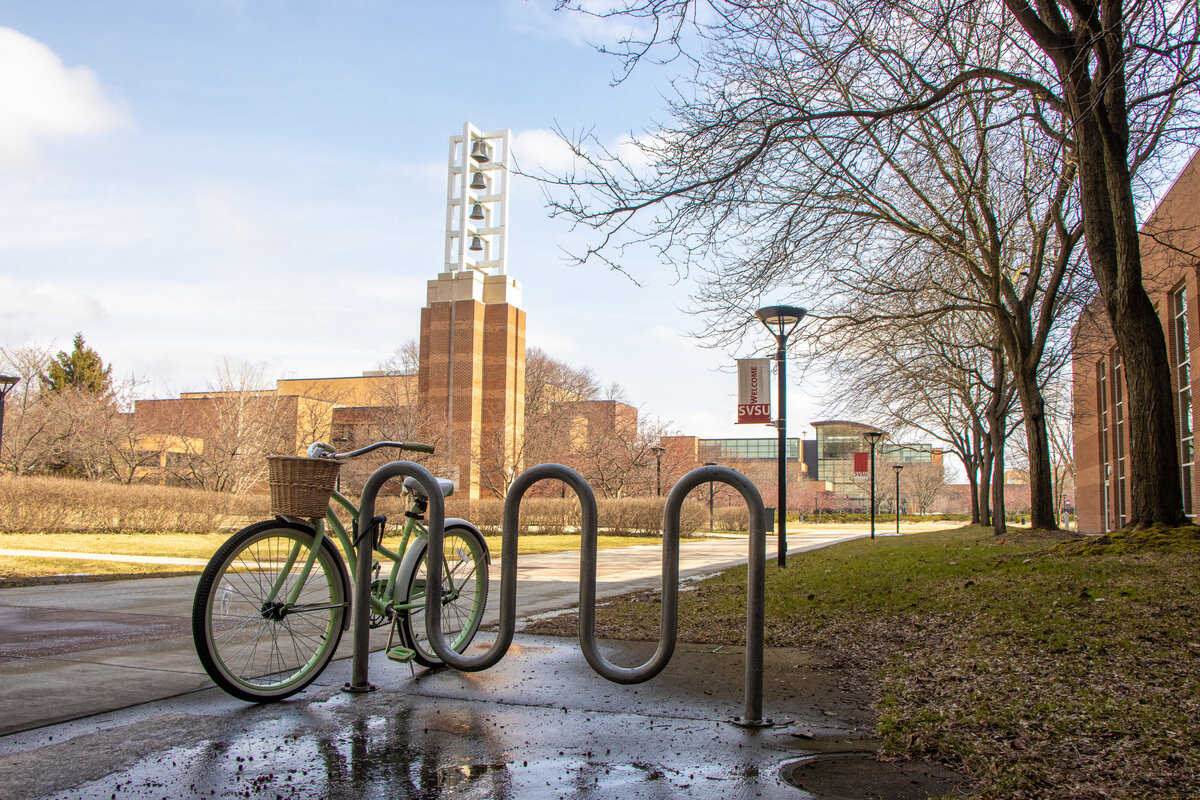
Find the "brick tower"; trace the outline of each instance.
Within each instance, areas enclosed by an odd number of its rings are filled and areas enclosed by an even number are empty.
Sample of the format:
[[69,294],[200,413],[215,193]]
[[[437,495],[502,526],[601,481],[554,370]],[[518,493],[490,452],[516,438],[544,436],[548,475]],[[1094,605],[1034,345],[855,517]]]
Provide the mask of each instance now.
[[419,393],[423,408],[447,422],[443,448],[453,464],[456,493],[472,498],[504,488],[519,468],[524,425],[525,313],[521,307],[521,285],[506,274],[509,143],[509,131],[484,133],[466,123],[462,134],[450,137],[445,270],[428,283],[427,303],[421,314]]

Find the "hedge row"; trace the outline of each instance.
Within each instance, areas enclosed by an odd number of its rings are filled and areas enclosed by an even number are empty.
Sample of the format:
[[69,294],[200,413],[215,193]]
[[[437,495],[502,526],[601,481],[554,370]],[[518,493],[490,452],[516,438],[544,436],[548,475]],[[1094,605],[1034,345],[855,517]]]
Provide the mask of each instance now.
[[[264,493],[235,495],[185,488],[145,484],[129,485],[62,478],[0,475],[0,533],[123,532],[167,532],[206,533],[235,529],[269,517],[269,497]],[[661,529],[662,499],[653,498],[599,499],[598,506],[601,533],[613,535],[657,535]],[[579,531],[580,519],[579,503],[573,499],[528,498],[522,505],[521,533],[550,534]],[[500,534],[503,502],[494,498],[471,503],[452,497],[447,502],[447,516],[459,516],[475,522],[486,534]],[[699,502],[687,501],[681,516],[681,534],[687,537],[707,526],[707,510]],[[377,510],[399,524],[408,505],[403,496],[383,496],[377,502]]]
[[25,476],[0,476],[0,533],[110,532],[165,532],[206,533],[229,528],[238,528],[267,516],[269,503],[266,495],[235,495],[185,488],[150,485],[132,485],[51,477]]

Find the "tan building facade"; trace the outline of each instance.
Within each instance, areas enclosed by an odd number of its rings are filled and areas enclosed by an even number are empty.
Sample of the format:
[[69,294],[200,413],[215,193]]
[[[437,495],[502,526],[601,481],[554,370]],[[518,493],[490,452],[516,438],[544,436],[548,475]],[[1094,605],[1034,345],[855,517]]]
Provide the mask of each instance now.
[[[1139,412],[1130,406],[1121,357],[1101,301],[1097,299],[1089,306],[1073,330],[1072,353],[1074,408],[1074,451],[1076,474],[1076,506],[1080,531],[1095,533],[1118,529],[1128,521],[1130,495],[1128,458],[1131,415]],[[1141,248],[1144,284],[1157,310],[1167,340],[1175,402],[1176,426],[1185,513],[1194,518],[1197,500],[1195,483],[1193,422],[1196,416],[1192,363],[1200,359],[1196,346],[1200,256],[1200,151],[1196,153],[1142,227]]]

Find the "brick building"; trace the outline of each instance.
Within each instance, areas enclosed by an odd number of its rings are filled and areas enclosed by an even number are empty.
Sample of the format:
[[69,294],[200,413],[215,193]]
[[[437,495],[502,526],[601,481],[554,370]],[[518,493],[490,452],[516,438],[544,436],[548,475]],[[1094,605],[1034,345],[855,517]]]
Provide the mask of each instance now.
[[520,307],[521,284],[504,274],[490,274],[474,269],[447,271],[428,283],[427,305],[421,311],[419,392],[419,404],[444,427],[452,474],[445,476],[466,490],[471,499],[478,499],[480,486],[489,476],[480,475],[483,468],[511,472],[519,462],[524,423],[525,339],[525,311]]
[[[1120,357],[1102,302],[1098,299],[1087,308],[1073,330],[1072,353],[1074,407],[1074,452],[1076,467],[1076,505],[1080,530],[1088,533],[1118,529],[1127,521],[1130,498],[1128,454],[1130,406]],[[1196,340],[1192,333],[1197,323],[1198,266],[1200,262],[1200,151],[1196,152],[1141,229],[1141,251],[1144,283],[1159,315],[1167,341],[1172,375],[1185,512],[1192,517],[1195,513],[1193,421],[1196,415],[1191,369]]]

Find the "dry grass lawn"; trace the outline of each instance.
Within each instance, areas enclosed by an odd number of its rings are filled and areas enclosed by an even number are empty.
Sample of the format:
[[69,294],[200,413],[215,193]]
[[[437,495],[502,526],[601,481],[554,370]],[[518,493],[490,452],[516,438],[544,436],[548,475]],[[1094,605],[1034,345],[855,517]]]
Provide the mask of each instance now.
[[[1181,800],[1200,796],[1200,530],[1191,528],[1109,537],[1063,547],[1064,535],[1023,531],[998,540],[986,529],[967,529],[852,542],[796,556],[785,570],[768,567],[767,644],[810,648],[840,665],[846,680],[867,689],[876,699],[877,732],[889,757],[941,760],[976,780],[976,796],[993,800],[1136,798]],[[680,640],[716,644],[740,644],[744,626],[745,568],[727,572],[681,595]],[[658,605],[654,593],[641,593],[599,609],[599,635],[614,638],[657,638]],[[529,632],[575,635],[574,617],[559,617],[528,628]]]

